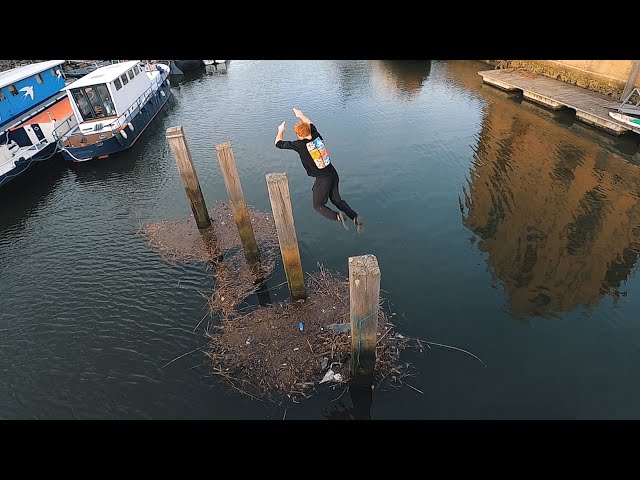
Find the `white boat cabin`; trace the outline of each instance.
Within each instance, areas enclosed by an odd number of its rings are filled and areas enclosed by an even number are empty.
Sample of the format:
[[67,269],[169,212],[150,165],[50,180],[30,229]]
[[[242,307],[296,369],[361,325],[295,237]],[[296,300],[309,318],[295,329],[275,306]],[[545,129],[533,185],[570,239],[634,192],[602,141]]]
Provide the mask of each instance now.
[[142,104],[147,100],[145,93],[149,91],[153,79],[145,70],[145,66],[138,59],[104,66],[97,69],[65,87],[73,110],[82,131],[88,131],[93,130],[96,123],[101,123],[100,128],[105,127],[116,120],[124,114],[131,114]]

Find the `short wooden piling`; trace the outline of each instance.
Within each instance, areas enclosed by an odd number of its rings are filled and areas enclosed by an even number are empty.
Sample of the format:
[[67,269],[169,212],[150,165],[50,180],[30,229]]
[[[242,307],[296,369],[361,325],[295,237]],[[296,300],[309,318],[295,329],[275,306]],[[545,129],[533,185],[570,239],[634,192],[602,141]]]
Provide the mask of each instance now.
[[166,137],[172,149],[194,216],[199,229],[203,229],[210,226],[211,222],[206,205],[197,176],[187,144],[182,125],[180,126],[167,128]]
[[380,271],[376,257],[369,254],[360,256],[348,257],[349,270],[350,301],[351,347],[351,372],[353,377],[366,377],[372,379],[375,369],[378,317],[380,298]]
[[293,217],[287,178],[285,173],[268,173],[266,178],[271,205],[287,280],[292,299],[297,300],[306,297],[303,273]]
[[227,191],[229,196],[232,213],[237,226],[247,262],[254,263],[259,260],[259,253],[248,209],[244,197],[235,159],[233,153],[230,142],[226,142],[221,144],[216,145],[216,150]]

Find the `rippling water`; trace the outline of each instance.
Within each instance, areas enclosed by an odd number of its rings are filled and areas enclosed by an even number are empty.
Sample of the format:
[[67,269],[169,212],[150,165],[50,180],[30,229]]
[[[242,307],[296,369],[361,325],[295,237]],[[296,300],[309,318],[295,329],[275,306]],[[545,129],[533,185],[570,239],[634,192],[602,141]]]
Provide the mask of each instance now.
[[[306,61],[231,61],[225,70],[201,70],[174,82],[172,99],[131,150],[107,160],[69,166],[60,159],[41,165],[0,192],[0,418],[83,419],[280,419],[285,411],[232,393],[210,376],[203,353],[205,302],[201,294],[213,290],[211,275],[201,264],[169,265],[153,252],[137,231],[142,222],[189,216],[190,208],[164,133],[169,126],[183,126],[206,200],[227,201],[214,146],[231,141],[247,202],[260,210],[271,210],[264,176],[271,172],[287,172],[304,271],[314,271],[317,262],[346,275],[348,256],[373,253],[381,266],[383,293],[396,311],[401,333],[466,350],[480,357],[486,366],[459,351],[435,347],[422,354],[407,351],[403,358],[419,371],[407,382],[416,387],[374,392],[370,412],[372,419],[640,418],[640,339],[637,262],[640,249],[640,159],[637,136],[617,139],[576,122],[570,113],[554,113],[483,84],[477,72],[490,67],[480,62]],[[366,234],[358,236],[326,221],[311,207],[311,178],[307,177],[295,154],[273,147],[277,124],[287,121],[286,138],[293,138],[293,107],[301,108],[322,132],[341,179],[341,194],[366,220]],[[337,387],[286,411],[286,419],[340,418],[352,409],[352,400]],[[281,287],[272,291],[272,299],[286,299],[289,292]],[[269,285],[276,286],[285,277],[280,266]]]

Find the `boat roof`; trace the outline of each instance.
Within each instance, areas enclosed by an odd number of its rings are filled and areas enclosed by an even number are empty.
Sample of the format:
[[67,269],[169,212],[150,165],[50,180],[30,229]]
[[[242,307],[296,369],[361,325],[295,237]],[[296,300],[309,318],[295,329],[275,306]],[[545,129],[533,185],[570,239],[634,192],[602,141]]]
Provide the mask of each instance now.
[[124,62],[116,63],[99,67],[86,75],[66,86],[61,90],[67,90],[99,84],[108,83],[119,77],[133,66],[139,64],[141,60],[133,60]]
[[51,60],[47,61],[44,61],[21,66],[0,72],[0,88],[1,88],[29,77],[36,74],[64,63],[67,60]]

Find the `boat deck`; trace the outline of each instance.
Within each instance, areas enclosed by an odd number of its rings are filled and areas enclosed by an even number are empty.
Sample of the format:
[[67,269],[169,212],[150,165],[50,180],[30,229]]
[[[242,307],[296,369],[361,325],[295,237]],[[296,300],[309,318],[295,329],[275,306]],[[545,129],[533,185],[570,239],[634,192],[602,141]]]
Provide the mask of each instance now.
[[70,117],[73,113],[68,96],[65,98],[33,117],[22,123],[12,128],[13,129],[18,128],[26,124],[43,123],[54,121],[54,122],[63,121]]
[[609,112],[618,111],[606,105],[612,105],[612,98],[602,94],[557,80],[532,73],[523,69],[497,69],[477,72],[482,76],[483,82],[506,91],[522,91],[523,97],[553,110],[570,109],[575,110],[576,118],[586,123],[618,136],[631,131],[640,134],[640,127],[634,128],[618,121],[609,116]]

